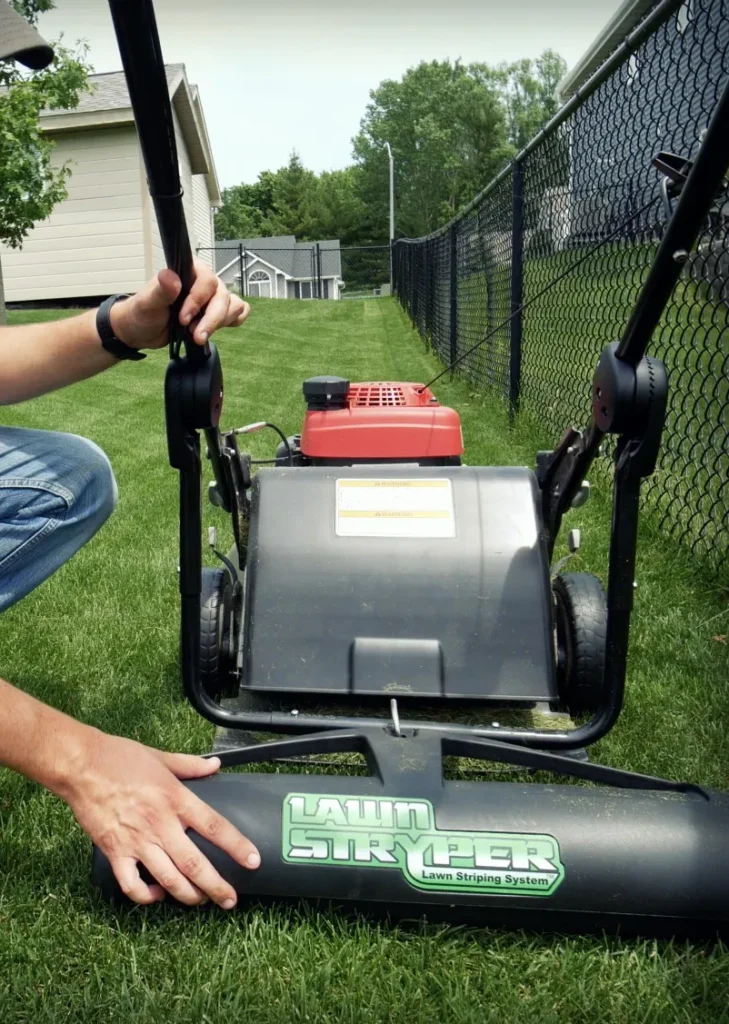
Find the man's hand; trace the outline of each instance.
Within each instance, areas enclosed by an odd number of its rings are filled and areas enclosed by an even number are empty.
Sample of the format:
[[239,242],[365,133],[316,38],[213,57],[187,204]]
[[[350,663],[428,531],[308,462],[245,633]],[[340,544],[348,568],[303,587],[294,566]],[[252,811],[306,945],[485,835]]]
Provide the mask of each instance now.
[[[135,349],[160,348],[167,344],[170,306],[176,301],[181,289],[180,279],[172,270],[164,269],[138,293],[113,305],[110,316],[112,328],[119,339]],[[236,295],[232,294],[209,266],[198,260],[194,260],[195,281],[180,310],[180,323],[190,327],[194,341],[202,347],[218,328],[240,326],[250,314],[250,306]]]
[[[253,870],[260,865],[260,856],[254,846],[229,822],[183,786],[179,780],[205,777],[219,770],[220,760],[157,751],[133,741],[91,730],[86,734],[75,771],[67,774],[63,785],[53,788],[69,804],[80,825],[106,855],[123,892],[136,903],[148,904],[164,899],[167,892],[186,905],[198,905],[210,899],[227,910],[236,904],[236,892],[220,875],[184,832],[189,827],[225,851],[240,865]],[[140,876],[137,864],[141,862],[159,884],[146,884]]]
[[[254,869],[260,865],[260,856],[254,846],[233,825],[185,788],[179,780],[205,777],[217,771],[221,762],[190,755],[164,753],[128,739],[108,735],[81,723],[0,680],[0,763],[24,774],[66,801],[84,830],[107,856],[122,889],[134,902],[150,903],[163,899],[166,891],[184,903],[199,904],[209,897],[227,910],[236,903],[236,894],[184,832],[189,827],[226,852],[243,867]],[[146,884],[141,878],[136,863],[142,862],[159,884]]]

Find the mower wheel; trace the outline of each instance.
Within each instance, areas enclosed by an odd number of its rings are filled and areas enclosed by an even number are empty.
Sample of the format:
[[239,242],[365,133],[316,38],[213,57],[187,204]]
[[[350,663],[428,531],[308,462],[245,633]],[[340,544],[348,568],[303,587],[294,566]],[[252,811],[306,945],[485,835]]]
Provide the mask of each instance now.
[[555,577],[552,584],[555,603],[558,658],[558,687],[560,698],[573,715],[592,713],[602,704],[604,692],[604,674],[606,654],[607,607],[605,592],[601,582],[595,575],[588,573],[565,573]]
[[204,566],[202,570],[201,582],[200,653],[200,678],[202,687],[210,697],[217,701],[223,696],[236,695],[235,678],[231,674],[234,667],[235,632],[233,587],[228,572],[222,568]]

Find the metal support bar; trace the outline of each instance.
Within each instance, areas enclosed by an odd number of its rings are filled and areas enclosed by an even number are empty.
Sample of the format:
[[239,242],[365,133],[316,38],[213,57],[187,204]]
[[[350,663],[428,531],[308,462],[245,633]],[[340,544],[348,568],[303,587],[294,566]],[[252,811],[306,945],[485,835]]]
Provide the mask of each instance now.
[[180,471],[179,487],[180,521],[179,532],[180,546],[179,584],[181,603],[180,619],[181,631],[181,673],[184,692],[188,700],[194,701],[199,688],[200,648],[200,617],[202,546],[200,451],[199,435],[195,432],[189,440],[193,455],[191,468]]
[[446,727],[439,733],[428,735],[415,731],[403,733],[397,714],[397,701],[391,700],[392,725],[390,729],[343,729],[335,731],[314,733],[299,737],[265,742],[213,752],[204,756],[220,758],[223,767],[236,767],[315,755],[342,753],[358,753],[365,756],[374,774],[381,778],[387,774],[386,768],[391,765],[398,776],[401,770],[399,751],[392,741],[401,740],[412,753],[414,762],[422,765],[425,759],[415,755],[426,749],[438,755],[441,762],[436,768],[442,776],[442,759],[447,756],[489,761],[527,769],[552,772],[601,785],[640,790],[689,793],[708,799],[708,794],[702,787],[615,768],[541,750],[523,748],[499,741],[465,737],[451,732]]

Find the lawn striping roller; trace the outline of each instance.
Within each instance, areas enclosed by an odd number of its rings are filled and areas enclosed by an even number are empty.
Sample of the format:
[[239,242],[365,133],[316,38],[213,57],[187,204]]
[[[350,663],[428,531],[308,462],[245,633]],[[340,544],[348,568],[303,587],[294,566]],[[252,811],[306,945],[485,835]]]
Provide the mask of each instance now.
[[[594,764],[585,750],[614,726],[622,706],[632,602],[640,485],[655,468],[666,410],[667,376],[663,365],[645,351],[729,165],[729,91],[726,87],[694,161],[660,153],[655,162],[671,218],[624,334],[602,352],[593,380],[591,423],[583,432],[570,428],[553,452],[538,452],[535,469],[463,465],[460,420],[423,383],[355,382],[324,374],[303,385],[306,408],[301,435],[282,437],[271,466],[256,471],[237,439],[268,422],[221,433],[222,370],[214,344],[200,350],[179,326],[173,326],[165,388],[169,459],[179,474],[182,678],[185,696],[202,716],[226,730],[241,730],[247,744],[221,752],[224,767],[277,763],[275,772],[229,772],[186,784],[251,838],[263,856],[259,871],[245,871],[197,834],[192,838],[244,898],[325,901],[398,917],[586,931],[615,930],[653,934],[715,934],[729,923],[729,795]],[[165,74],[151,0],[109,0],[168,263],[189,287],[192,270]],[[608,590],[596,577],[550,565],[564,513],[587,498],[585,476],[606,435],[616,435]],[[214,475],[209,500],[230,514],[235,544],[218,568],[202,567],[201,434]],[[563,776],[562,784],[445,778],[444,759],[455,757]],[[356,776],[289,769],[292,759],[362,754],[368,774]],[[96,850],[93,877],[108,896],[119,896],[107,860]],[[256,734],[277,734],[278,740],[248,742]]]

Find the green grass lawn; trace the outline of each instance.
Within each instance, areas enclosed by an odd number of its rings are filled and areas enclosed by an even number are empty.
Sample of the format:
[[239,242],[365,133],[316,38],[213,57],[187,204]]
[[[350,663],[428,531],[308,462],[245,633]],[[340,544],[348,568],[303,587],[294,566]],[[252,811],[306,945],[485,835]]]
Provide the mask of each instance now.
[[[84,1022],[373,1022],[540,1022],[729,1022],[729,960],[723,948],[597,938],[538,937],[508,932],[393,928],[305,910],[239,909],[228,916],[219,911],[187,912],[171,907],[113,909],[101,902],[89,886],[89,845],[65,806],[22,778],[0,768],[0,1020],[2,1024]],[[98,441],[111,457],[121,490],[118,511],[95,539],[52,579],[0,619],[2,675],[42,699],[102,728],[169,749],[208,751],[214,731],[180,700],[177,664],[176,475],[167,465],[161,391],[165,360],[162,354],[3,413],[4,423],[78,432]],[[728,592],[667,541],[653,519],[646,518],[637,572],[636,614],[625,712],[614,732],[594,752],[600,761],[729,787]],[[247,327],[220,333],[227,388],[223,425],[233,426],[265,418],[294,433],[302,420],[301,380],[324,371],[361,379],[426,379],[439,369],[393,301],[383,299],[344,303],[257,303]],[[473,392],[464,380],[442,380],[438,397],[460,409],[469,462],[532,464],[534,440],[527,426],[510,430],[503,408]],[[609,502],[600,494],[568,521],[583,530],[583,549],[573,567],[605,572]],[[256,457],[270,456],[276,440],[259,433],[251,438]],[[21,319],[49,320],[49,313],[27,313]]]

